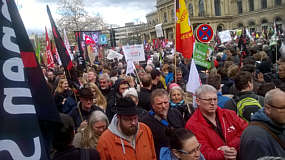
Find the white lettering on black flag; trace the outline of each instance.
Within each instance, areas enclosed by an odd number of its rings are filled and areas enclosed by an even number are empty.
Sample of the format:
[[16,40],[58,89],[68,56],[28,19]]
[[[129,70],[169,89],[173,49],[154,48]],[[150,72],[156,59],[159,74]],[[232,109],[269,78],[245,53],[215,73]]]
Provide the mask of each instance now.
[[45,151],[45,145],[39,126],[38,120],[59,122],[59,117],[53,100],[49,92],[42,73],[35,56],[35,53],[17,9],[15,2],[12,0],[1,0],[0,21],[0,26],[1,30],[0,37],[0,127],[0,160],[37,160],[39,159],[44,160],[49,158]]

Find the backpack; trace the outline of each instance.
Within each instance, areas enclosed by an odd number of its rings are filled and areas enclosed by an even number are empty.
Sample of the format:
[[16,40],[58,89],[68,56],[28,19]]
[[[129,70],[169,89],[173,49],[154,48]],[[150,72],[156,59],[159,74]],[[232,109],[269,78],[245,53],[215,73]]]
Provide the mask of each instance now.
[[259,96],[255,97],[257,98],[247,97],[243,98],[238,101],[236,107],[237,105],[237,114],[243,119],[247,121],[248,121],[252,120],[250,119],[253,114],[257,111],[262,108],[261,104],[259,102]]

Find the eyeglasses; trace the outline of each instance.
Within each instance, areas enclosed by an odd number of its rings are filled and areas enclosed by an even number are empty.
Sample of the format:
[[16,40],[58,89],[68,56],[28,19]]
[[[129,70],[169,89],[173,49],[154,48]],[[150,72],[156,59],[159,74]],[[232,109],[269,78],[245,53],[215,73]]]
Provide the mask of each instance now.
[[201,98],[198,99],[204,100],[208,102],[213,102],[211,101],[217,102],[218,99],[216,98],[209,98],[207,99]]
[[183,150],[176,150],[179,152],[183,154],[192,155],[197,152],[200,151],[201,145],[200,143],[197,147],[192,150],[188,152]]
[[285,112],[285,108],[281,108],[273,105],[271,104],[266,104],[268,105],[275,109],[279,112]]

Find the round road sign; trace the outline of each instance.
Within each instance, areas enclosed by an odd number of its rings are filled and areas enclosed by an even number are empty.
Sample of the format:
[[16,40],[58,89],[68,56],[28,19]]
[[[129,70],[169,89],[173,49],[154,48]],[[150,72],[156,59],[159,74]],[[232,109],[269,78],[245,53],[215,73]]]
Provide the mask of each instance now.
[[207,24],[202,24],[198,26],[196,32],[196,36],[199,41],[203,43],[206,43],[210,41],[213,37],[213,30],[211,26]]

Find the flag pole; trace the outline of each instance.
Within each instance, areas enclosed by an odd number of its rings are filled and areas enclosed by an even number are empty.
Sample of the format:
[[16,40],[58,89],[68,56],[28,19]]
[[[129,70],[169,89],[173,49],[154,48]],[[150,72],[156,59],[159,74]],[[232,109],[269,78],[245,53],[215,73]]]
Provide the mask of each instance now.
[[175,29],[174,34],[175,39],[174,52],[174,61],[175,65],[174,70],[175,83],[177,83],[177,78],[176,73],[177,75],[176,70],[176,62],[177,64],[176,55],[176,42],[177,44],[176,35],[176,31],[177,27],[176,29],[177,16],[176,13],[177,15],[176,8],[176,4],[177,6],[176,1],[177,0],[174,0],[174,5],[175,19],[174,25]]

